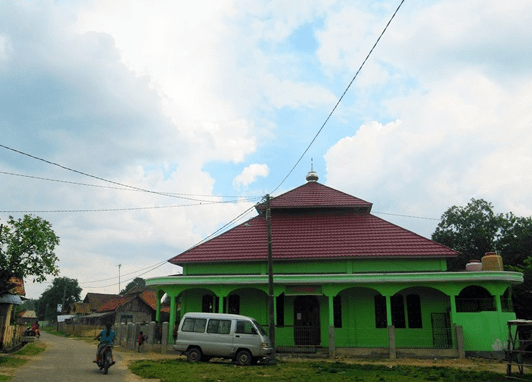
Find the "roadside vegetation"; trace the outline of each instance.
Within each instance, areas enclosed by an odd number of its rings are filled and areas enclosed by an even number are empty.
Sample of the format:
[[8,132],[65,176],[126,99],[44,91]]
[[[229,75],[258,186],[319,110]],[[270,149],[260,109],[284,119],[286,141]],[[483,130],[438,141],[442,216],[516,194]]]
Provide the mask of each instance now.
[[[184,360],[162,360],[156,361],[143,360],[133,362],[129,366],[133,373],[143,378],[158,378],[161,382],[224,381],[244,380],[249,382],[262,381],[304,381],[309,382],[328,381],[391,382],[433,381],[440,382],[476,382],[481,381],[500,382],[508,380],[506,375],[484,371],[480,372],[441,367],[393,366],[320,361],[312,362],[288,362],[280,361],[275,364],[243,367],[226,362],[189,363]],[[532,381],[531,375],[524,375],[525,380]]]
[[26,345],[21,349],[15,352],[11,353],[6,353],[0,354],[0,382],[5,382],[11,380],[16,368],[17,368],[23,365],[33,356],[39,355],[41,353],[45,350],[45,345],[42,343],[37,341]]

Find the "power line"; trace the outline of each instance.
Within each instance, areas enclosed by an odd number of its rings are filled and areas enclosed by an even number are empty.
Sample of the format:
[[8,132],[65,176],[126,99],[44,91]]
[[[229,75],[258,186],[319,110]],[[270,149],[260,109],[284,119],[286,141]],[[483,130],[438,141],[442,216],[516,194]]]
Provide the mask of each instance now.
[[[165,261],[154,264],[156,265],[146,267],[140,270],[135,271],[123,274],[120,276],[125,276],[133,274],[142,272],[146,269],[157,266],[161,266],[168,262],[165,259]],[[80,282],[83,284],[87,284],[101,282],[106,281],[113,280],[117,278],[117,275],[116,277],[112,277],[110,278],[92,281],[86,281]]]
[[[150,272],[166,264],[168,262],[164,261],[142,273],[141,273],[136,276],[125,280],[121,280],[121,282],[126,282],[131,281],[138,277]],[[85,289],[93,288],[94,289],[101,288],[105,288],[118,285],[119,284],[117,281],[116,283],[98,287],[90,286],[92,287],[82,286],[81,285],[79,286]]]
[[[10,172],[0,171],[0,174],[27,178],[47,181],[63,183],[77,185],[100,188],[120,190],[134,192],[144,192],[144,191],[128,188],[107,186],[91,184],[76,182],[54,179],[41,177],[22,174],[14,173]],[[215,195],[197,194],[175,193],[169,192],[164,193],[168,195],[185,196],[203,197],[220,198],[238,198],[242,196],[236,195]],[[255,197],[260,198],[259,195]]]
[[399,5],[391,17],[383,30],[374,44],[358,69],[350,82],[337,102],[316,134],[295,164],[278,186],[270,193],[272,194],[282,185],[291,174],[300,162],[304,156],[308,151],[331,117],[344,97],[354,81],[357,77],[360,72],[379,42],[404,2],[404,0],[401,0]]
[[159,192],[125,184],[109,180],[93,175],[77,170],[64,166],[57,163],[46,160],[10,147],[0,144],[0,147],[29,157],[43,162],[78,174],[96,179],[105,182],[128,188],[139,191],[165,196],[184,199],[194,201],[204,201],[188,197],[176,195],[168,193]]
[[424,217],[416,216],[412,215],[408,215],[392,213],[380,212],[376,211],[372,211],[372,213],[377,214],[387,215],[400,217],[413,218],[418,219],[433,220],[437,221],[442,220],[438,218]]
[[191,204],[171,205],[161,206],[139,207],[122,208],[106,209],[82,209],[60,210],[0,210],[0,213],[68,213],[91,212],[105,212],[128,211],[151,210],[156,209],[160,209],[175,208],[184,207],[199,206],[219,204],[240,203],[248,203],[253,201],[245,198],[240,200],[222,201],[206,201],[198,203]]

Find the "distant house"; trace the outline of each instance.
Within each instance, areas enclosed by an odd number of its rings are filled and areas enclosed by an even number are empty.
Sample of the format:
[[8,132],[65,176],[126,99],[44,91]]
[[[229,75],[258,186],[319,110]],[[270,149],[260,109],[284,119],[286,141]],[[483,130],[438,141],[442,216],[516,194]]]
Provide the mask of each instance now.
[[20,325],[26,326],[30,326],[34,323],[37,322],[37,315],[35,311],[31,310],[25,310],[21,312],[20,312],[17,318],[17,323]]
[[[82,321],[88,324],[95,324],[102,325],[107,322],[118,323],[146,323],[155,320],[157,304],[156,305],[155,291],[151,290],[144,290],[121,296],[115,297],[99,307],[95,312],[85,316],[78,317],[77,321]],[[162,309],[162,312],[168,316],[169,308]]]
[[[101,306],[107,303],[112,300],[120,297],[120,295],[114,294],[89,293],[88,293],[83,300],[84,305],[89,307],[88,309],[89,313],[93,313],[97,311]],[[84,310],[87,308],[83,308]]]
[[269,328],[268,220],[271,224],[271,244],[273,260],[273,313],[277,350],[314,347],[336,352],[381,354],[418,353],[453,356],[469,353],[503,353],[507,332],[506,321],[516,319],[511,302],[511,287],[523,282],[523,274],[498,268],[456,272],[447,271],[446,259],[455,257],[460,253],[373,215],[371,203],[319,183],[317,174],[312,171],[307,175],[307,183],[270,200],[256,205],[258,215],[224,233],[174,257],[168,261],[183,268],[183,275],[146,279],[146,285],[157,290],[158,297],[166,293],[170,298],[170,334],[179,316],[177,301],[181,301],[181,312],[224,312],[251,316]]
[[69,310],[69,314],[80,316],[88,315],[92,313],[90,306],[88,303],[72,303]]

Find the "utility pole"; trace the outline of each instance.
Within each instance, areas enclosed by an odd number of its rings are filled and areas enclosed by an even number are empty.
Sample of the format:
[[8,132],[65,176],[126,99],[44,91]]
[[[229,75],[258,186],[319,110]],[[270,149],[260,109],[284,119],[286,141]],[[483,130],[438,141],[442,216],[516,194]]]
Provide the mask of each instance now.
[[272,245],[271,222],[270,195],[268,193],[266,196],[266,217],[267,231],[268,253],[268,270],[269,292],[269,334],[273,350],[273,354],[272,356],[275,360],[275,332],[274,309],[274,300],[273,277],[273,264]]
[[63,313],[63,311],[65,308],[65,301],[66,295],[67,283],[68,279],[66,278],[64,278],[65,286],[64,285],[64,290],[62,302],[62,309],[61,313]]
[[119,282],[119,295],[120,293],[120,289],[121,291],[120,286],[120,272],[121,264],[119,264],[118,266],[119,270],[118,268],[119,272],[118,280]]

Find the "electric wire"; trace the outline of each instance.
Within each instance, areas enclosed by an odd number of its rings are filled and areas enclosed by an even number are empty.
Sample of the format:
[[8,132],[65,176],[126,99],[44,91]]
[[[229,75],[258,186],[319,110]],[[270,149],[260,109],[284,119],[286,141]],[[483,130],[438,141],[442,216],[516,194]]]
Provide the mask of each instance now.
[[[161,265],[163,265],[168,262],[165,259],[165,261],[157,263],[157,264],[151,266],[145,267],[139,270],[122,274],[121,276],[127,276],[133,274],[142,272],[146,269],[156,266]],[[79,283],[86,284],[94,283],[112,280],[116,279],[118,277],[112,277],[110,278],[105,279],[90,281],[82,281]]]
[[[119,190],[135,192],[145,192],[143,191],[129,188],[106,186],[77,182],[61,180],[28,175],[2,171],[0,171],[0,174],[27,178],[55,182],[77,185],[92,187]],[[175,193],[171,192],[167,192],[164,194],[173,195],[191,196],[198,197],[223,198],[237,198],[242,197],[237,195],[215,195],[197,194]],[[250,196],[252,197],[261,198],[258,196]]]
[[273,194],[276,190],[280,188],[281,186],[292,173],[298,165],[315,141],[341,102],[362,69],[384,34],[395,17],[405,0],[401,0],[400,4],[398,6],[386,25],[374,44],[358,69],[352,79],[335,105],[329,114],[316,134],[295,164],[278,186],[269,194]]
[[203,206],[219,204],[230,204],[247,203],[252,202],[252,200],[244,199],[239,200],[219,201],[207,201],[191,204],[170,205],[162,206],[138,207],[119,208],[111,209],[113,208],[103,209],[82,209],[60,210],[0,210],[0,213],[67,213],[90,212],[105,212],[128,211],[150,210],[159,209],[175,208],[197,206]]
[[204,201],[184,196],[175,195],[168,193],[159,192],[142,188],[121,183],[106,179],[93,175],[77,170],[70,168],[54,162],[49,161],[45,159],[29,154],[13,148],[0,144],[0,147],[14,152],[43,162],[75,173],[95,179],[105,182],[143,192],[165,196],[183,199],[194,201]]
[[[154,270],[166,264],[167,262],[165,261],[149,269],[142,273],[140,273],[136,276],[128,279],[122,280],[121,279],[120,283],[125,282],[131,281],[138,277],[139,277],[153,271]],[[86,289],[92,288],[93,289],[105,288],[113,286],[119,285],[118,281],[115,283],[103,286],[95,287],[97,286],[89,286],[91,287],[79,285],[83,288]]]
[[[286,180],[293,172],[313,144],[328,122],[348,91],[381,39],[398,12],[405,0],[402,0],[398,6],[374,44],[344,91],[325,120],[320,128],[302,154],[288,173],[279,184],[271,193],[272,194],[283,185]],[[99,177],[76,170],[67,167],[35,156],[23,152],[0,144],[1,147],[32,158],[61,168],[70,171],[105,182],[117,185],[129,189],[166,196],[179,197],[184,199],[197,200],[171,194],[158,192],[124,184]],[[255,206],[249,208],[232,220],[193,246],[193,248],[205,242],[235,222],[255,207]],[[153,271],[166,263],[165,261],[141,274],[137,275],[137,277]],[[103,288],[118,285],[118,283],[100,287],[91,287],[94,288]],[[387,213],[390,215],[409,217],[413,216],[395,214]],[[204,200],[205,204],[210,204],[212,203]],[[118,210],[131,210],[129,209],[115,209]],[[76,210],[72,210],[68,212],[76,212]],[[10,211],[0,211],[1,212],[12,212]],[[55,212],[53,211],[42,211],[45,212]],[[133,278],[124,281],[134,280]],[[138,209],[147,209],[145,208],[135,208]],[[424,218],[428,220],[433,218]]]

